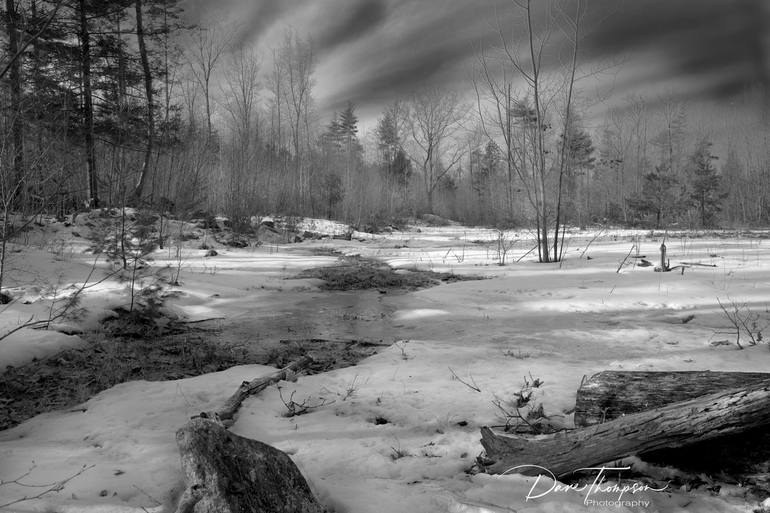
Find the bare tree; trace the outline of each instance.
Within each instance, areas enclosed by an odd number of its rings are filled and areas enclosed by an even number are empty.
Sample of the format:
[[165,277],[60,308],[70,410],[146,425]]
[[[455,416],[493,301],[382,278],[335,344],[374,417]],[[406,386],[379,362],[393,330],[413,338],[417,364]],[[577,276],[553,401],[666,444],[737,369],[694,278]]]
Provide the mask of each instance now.
[[272,96],[270,103],[270,126],[271,124],[270,137],[271,143],[274,148],[279,149],[283,148],[283,120],[282,115],[283,81],[283,64],[279,58],[277,48],[272,51],[273,61],[271,71],[268,77],[268,88]]
[[181,100],[184,105],[189,134],[197,132],[199,128],[198,117],[198,101],[200,92],[200,88],[195,80],[189,80],[187,76],[184,76],[180,81],[180,92]]
[[432,214],[434,210],[434,194],[441,181],[461,160],[465,150],[464,145],[454,138],[462,127],[461,123],[469,108],[461,103],[456,93],[435,88],[416,92],[403,108],[404,124],[410,141],[404,146],[410,158],[422,172],[428,209]]
[[224,80],[222,87],[222,105],[229,127],[230,140],[227,145],[226,160],[228,164],[221,166],[227,198],[224,198],[229,214],[238,216],[246,214],[245,209],[250,208],[257,199],[257,183],[258,179],[256,162],[259,137],[259,61],[256,54],[243,50],[237,50],[226,60],[223,74]]
[[[486,136],[488,140],[501,141],[505,159],[506,183],[505,190],[508,218],[514,218],[514,192],[517,180],[524,184],[528,179],[526,161],[524,154],[526,143],[526,131],[518,129],[527,126],[527,120],[518,115],[516,107],[520,107],[513,95],[513,85],[509,71],[504,63],[491,63],[489,58],[483,51],[479,56],[479,69],[475,70],[473,83],[476,95],[477,107],[480,119],[480,129]],[[537,203],[531,186],[524,189],[532,206],[536,207]],[[499,64],[502,69],[498,71],[492,64]],[[540,211],[535,207],[535,213]]]
[[230,44],[233,31],[227,31],[224,27],[215,25],[209,28],[198,27],[194,32],[187,54],[189,65],[194,78],[203,92],[205,106],[207,133],[208,138],[212,137],[213,129],[212,125],[211,88],[212,78],[218,63],[225,53]]
[[[479,58],[480,70],[475,79],[478,109],[489,137],[494,140],[502,140],[511,192],[508,199],[512,202],[512,187],[514,174],[519,178],[534,213],[539,261],[544,262],[558,261],[562,257],[561,250],[564,226],[563,195],[565,178],[570,170],[568,157],[569,139],[568,134],[572,121],[581,24],[584,12],[583,0],[576,0],[574,13],[569,14],[554,6],[551,0],[535,4],[530,0],[514,0],[513,3],[519,13],[525,39],[520,46],[509,40],[502,27],[498,28],[501,44],[500,53],[494,59],[483,52]],[[556,27],[562,28],[563,36],[561,43],[568,43],[571,50],[570,59],[563,74],[551,73],[545,58]],[[560,119],[563,137],[557,147],[553,148],[553,119]],[[513,90],[517,84],[522,90]]]
[[241,145],[248,145],[252,138],[258,138],[259,134],[255,132],[258,128],[257,120],[260,83],[259,78],[260,64],[257,54],[241,49],[236,51],[227,59],[222,88],[223,101],[222,105],[227,114],[233,132]]
[[[633,126],[629,127],[624,112],[619,109],[612,109],[608,114],[602,132],[599,168],[609,175],[604,185],[604,210],[607,215],[612,214],[613,220],[620,220],[628,223],[628,211],[626,199],[631,189],[637,187],[636,180],[628,182],[627,172],[631,162],[629,162],[634,140],[634,133]],[[614,198],[619,212],[611,212]],[[614,184],[609,183],[610,179],[614,179]],[[617,214],[621,215],[620,219],[616,218]],[[641,176],[638,181],[641,182]]]
[[580,35],[581,21],[583,14],[583,0],[576,0],[575,5],[575,11],[574,16],[570,16],[563,12],[560,13],[564,27],[565,36],[572,46],[572,53],[567,76],[567,90],[564,108],[563,125],[559,161],[559,171],[553,249],[553,261],[560,261],[563,255],[564,244],[559,245],[559,233],[562,221],[564,179],[571,161],[568,154],[572,135],[573,97],[576,74]]
[[[310,197],[310,166],[305,157],[310,155],[311,145],[311,120],[313,76],[316,63],[314,50],[311,43],[302,39],[295,32],[287,31],[285,35],[283,45],[274,53],[275,57],[273,82],[271,86],[277,103],[278,117],[284,110],[288,122],[293,151],[297,196],[300,208],[308,207]],[[279,116],[278,126],[279,134],[282,126]]]

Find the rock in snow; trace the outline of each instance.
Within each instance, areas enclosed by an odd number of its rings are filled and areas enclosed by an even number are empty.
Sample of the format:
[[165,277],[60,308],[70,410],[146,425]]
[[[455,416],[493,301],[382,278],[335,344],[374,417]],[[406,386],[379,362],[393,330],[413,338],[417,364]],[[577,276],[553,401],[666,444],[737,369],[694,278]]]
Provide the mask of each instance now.
[[326,510],[317,502],[304,478],[292,460],[284,453],[264,443],[234,435],[217,422],[200,417],[190,421],[178,431],[176,437],[188,486],[181,500],[176,513],[237,513],[251,511],[258,511],[282,513],[322,513]]

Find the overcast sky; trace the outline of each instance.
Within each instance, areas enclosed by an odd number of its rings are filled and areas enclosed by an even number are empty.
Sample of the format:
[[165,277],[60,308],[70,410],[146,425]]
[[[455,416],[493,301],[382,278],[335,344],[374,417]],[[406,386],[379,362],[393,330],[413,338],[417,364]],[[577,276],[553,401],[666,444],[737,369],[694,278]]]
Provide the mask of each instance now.
[[[339,109],[350,99],[364,117],[376,116],[384,105],[425,85],[440,84],[467,89],[473,63],[481,48],[499,47],[499,27],[514,42],[522,33],[519,26],[520,14],[512,0],[189,0],[188,11],[193,18],[214,15],[238,21],[238,42],[268,55],[271,47],[277,47],[288,26],[313,42],[318,56],[315,95],[322,114]],[[723,103],[751,87],[763,87],[768,84],[770,44],[768,25],[769,0],[588,0],[580,58],[584,70],[608,69],[588,82],[584,94],[603,93],[605,104],[617,104],[634,93],[653,99],[666,95],[702,104]],[[572,12],[575,0],[561,0],[566,12]],[[556,48],[562,36],[558,28],[553,31]],[[535,0],[533,4],[544,5],[544,0]]]

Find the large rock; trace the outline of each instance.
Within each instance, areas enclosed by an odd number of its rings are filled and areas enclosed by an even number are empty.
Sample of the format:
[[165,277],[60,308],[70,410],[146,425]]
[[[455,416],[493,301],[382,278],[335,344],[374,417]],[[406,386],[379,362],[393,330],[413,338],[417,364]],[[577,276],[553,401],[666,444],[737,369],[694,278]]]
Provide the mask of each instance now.
[[273,226],[262,224],[255,230],[256,235],[259,241],[270,244],[283,244],[288,243],[290,234],[284,231],[278,229]]
[[233,231],[225,231],[214,234],[214,239],[219,243],[226,246],[238,248],[244,248],[249,246],[249,240],[245,237],[232,232]]
[[431,226],[438,227],[450,226],[452,223],[451,221],[442,217],[432,214],[422,214],[421,219]]
[[187,488],[180,500],[177,513],[245,513],[249,512],[294,513],[322,513],[326,511],[316,500],[307,483],[292,460],[284,453],[264,443],[235,435],[226,430],[220,423],[205,418],[197,418],[190,421],[178,431],[176,437],[181,456],[182,468],[186,477]]

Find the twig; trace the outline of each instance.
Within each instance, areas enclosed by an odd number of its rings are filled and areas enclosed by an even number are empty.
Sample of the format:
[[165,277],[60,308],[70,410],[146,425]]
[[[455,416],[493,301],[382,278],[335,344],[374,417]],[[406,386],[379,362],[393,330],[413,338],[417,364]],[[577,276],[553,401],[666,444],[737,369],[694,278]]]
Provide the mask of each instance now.
[[394,345],[401,351],[401,355],[403,360],[408,360],[409,358],[408,354],[406,352],[406,348],[405,344],[409,342],[408,340],[404,340],[399,342],[395,342]]
[[740,342],[740,338],[741,332],[740,326],[737,320],[738,314],[738,309],[734,301],[732,305],[734,310],[733,314],[729,313],[724,305],[717,296],[717,301],[720,307],[725,315],[732,324],[736,331],[736,344],[739,349],[744,349]]
[[480,388],[475,381],[472,375],[470,375],[470,380],[473,384],[470,384],[459,377],[451,367],[448,367],[454,378],[471,389],[477,392],[481,392]]
[[718,266],[715,264],[708,264],[693,262],[681,262],[682,265],[691,266],[709,267],[713,267],[715,268]]
[[280,387],[278,387],[279,395],[280,398],[286,407],[288,411],[284,416],[291,417],[302,415],[308,412],[309,410],[321,407],[328,404],[331,404],[335,401],[327,401],[326,399],[322,399],[320,403],[316,404],[308,404],[309,397],[307,398],[300,403],[295,402],[293,399],[296,390],[292,392],[288,402],[283,398]]
[[504,428],[505,431],[509,431],[511,427],[511,420],[519,420],[528,426],[533,433],[537,433],[535,426],[528,421],[520,412],[519,408],[515,408],[516,412],[515,414],[509,411],[502,405],[502,401],[499,399],[497,399],[491,403],[500,410],[504,417],[506,421]]
[[22,487],[39,488],[47,488],[34,496],[26,496],[0,505],[0,508],[5,508],[12,505],[27,501],[39,499],[48,494],[61,491],[67,483],[95,466],[95,465],[88,466],[84,465],[79,471],[62,480],[53,483],[41,484],[38,485],[22,483],[21,480],[30,475],[35,468],[34,464],[33,467],[23,475],[11,481],[0,481],[0,486],[11,484],[15,484]]
[[154,502],[158,505],[162,505],[162,502],[157,499],[138,486],[134,484],[133,487],[134,488]]
[[616,274],[619,273],[622,268],[633,251],[636,247],[635,243],[629,251],[625,258],[624,258],[619,266],[616,271]]
[[[762,340],[761,335],[762,331],[768,326],[766,324],[760,327],[758,323],[760,319],[760,315],[754,312],[747,303],[739,304],[734,300],[729,298],[732,311],[730,312],[717,296],[717,301],[724,314],[730,322],[735,330],[736,338],[736,343],[739,349],[743,348],[740,342],[741,333],[742,329],[746,333],[750,340],[750,345],[756,345]],[[755,336],[754,331],[758,334]]]
[[194,324],[218,320],[224,320],[227,318],[223,317],[215,317],[211,318],[201,319],[197,320],[183,321],[182,324]]
[[600,236],[601,236],[605,230],[604,228],[598,232],[589,242],[586,247],[582,252],[579,258],[583,258],[583,257],[594,241]]
[[535,250],[540,246],[538,244],[528,251],[523,255],[516,260],[516,263],[520,262],[520,261]]
[[97,256],[93,263],[89,272],[82,284],[75,292],[63,299],[65,304],[54,313],[53,308],[57,301],[53,300],[48,319],[33,321],[34,317],[33,315],[24,323],[7,332],[0,335],[0,341],[20,330],[25,328],[36,329],[48,329],[51,323],[65,316],[70,309],[76,304],[77,300],[83,291],[104,281],[117,273],[113,272],[103,278],[89,285],[89,282],[95,270],[99,257]]
[[35,315],[33,315],[24,323],[19,325],[13,329],[7,332],[0,336],[0,341],[1,341],[9,336],[22,329],[39,324],[46,321],[33,321]]

